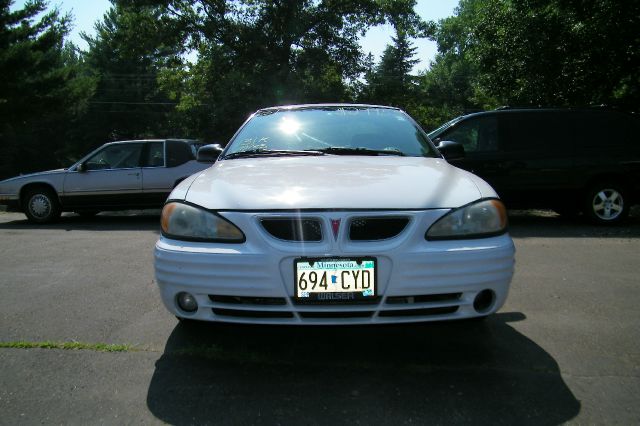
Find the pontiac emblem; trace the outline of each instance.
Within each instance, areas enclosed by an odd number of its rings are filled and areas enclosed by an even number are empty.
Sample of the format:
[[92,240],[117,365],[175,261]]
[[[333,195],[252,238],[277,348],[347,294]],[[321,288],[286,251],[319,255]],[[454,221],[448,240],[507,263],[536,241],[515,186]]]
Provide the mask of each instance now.
[[341,219],[331,219],[331,224],[334,237],[334,240],[338,241],[337,240],[338,235],[341,221]]

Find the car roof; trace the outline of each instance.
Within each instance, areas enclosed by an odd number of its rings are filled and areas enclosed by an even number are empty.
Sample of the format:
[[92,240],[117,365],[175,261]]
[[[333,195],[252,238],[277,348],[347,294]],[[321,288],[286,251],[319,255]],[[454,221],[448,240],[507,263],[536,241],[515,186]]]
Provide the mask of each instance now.
[[116,141],[105,143],[105,145],[116,144],[142,143],[159,142],[172,141],[188,143],[192,144],[193,143],[200,143],[200,140],[190,139],[179,139],[170,138],[166,139],[150,139],[128,140]]
[[267,111],[292,110],[305,109],[324,108],[328,107],[345,108],[378,108],[385,109],[400,110],[400,108],[390,106],[367,104],[345,103],[319,103],[317,104],[298,104],[278,106],[274,106],[260,109],[258,112]]
[[564,107],[566,108],[559,107],[541,108],[529,107],[531,108],[523,107],[522,108],[516,107],[508,107],[504,106],[493,110],[476,112],[462,115],[454,118],[450,122],[464,118],[489,115],[501,114],[520,113],[524,112],[526,113],[549,112],[614,112],[633,115],[628,112],[604,106],[592,107]]

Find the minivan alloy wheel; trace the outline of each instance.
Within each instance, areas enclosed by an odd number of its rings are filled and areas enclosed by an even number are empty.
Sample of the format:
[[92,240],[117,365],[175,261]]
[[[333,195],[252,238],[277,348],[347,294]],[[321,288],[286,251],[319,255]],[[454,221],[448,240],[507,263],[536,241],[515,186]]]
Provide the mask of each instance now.
[[592,201],[592,211],[598,218],[605,221],[609,221],[617,219],[622,213],[624,209],[624,201],[621,193],[612,188],[604,188],[595,194]]

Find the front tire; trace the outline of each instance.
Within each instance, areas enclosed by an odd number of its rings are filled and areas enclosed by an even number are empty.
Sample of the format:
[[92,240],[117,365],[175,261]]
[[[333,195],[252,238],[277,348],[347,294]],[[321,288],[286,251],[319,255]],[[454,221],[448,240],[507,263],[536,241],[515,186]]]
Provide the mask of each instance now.
[[619,184],[610,182],[596,185],[588,191],[585,199],[584,212],[591,221],[597,224],[605,225],[617,224],[625,220],[629,213],[629,201],[626,195],[625,189]]
[[57,196],[52,190],[45,188],[35,188],[27,191],[24,199],[23,208],[28,220],[34,223],[49,223],[58,220],[61,214],[61,208],[58,201]]

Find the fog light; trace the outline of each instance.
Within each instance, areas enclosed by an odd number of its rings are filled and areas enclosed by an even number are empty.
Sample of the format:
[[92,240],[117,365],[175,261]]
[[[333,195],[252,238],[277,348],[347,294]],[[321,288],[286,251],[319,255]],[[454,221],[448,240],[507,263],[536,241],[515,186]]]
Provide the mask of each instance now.
[[195,298],[192,294],[186,292],[178,293],[176,297],[179,308],[186,312],[195,312],[198,308],[198,304]]
[[475,297],[473,305],[475,310],[479,313],[484,313],[490,310],[493,304],[495,299],[495,295],[493,291],[486,289],[477,294],[477,296]]

